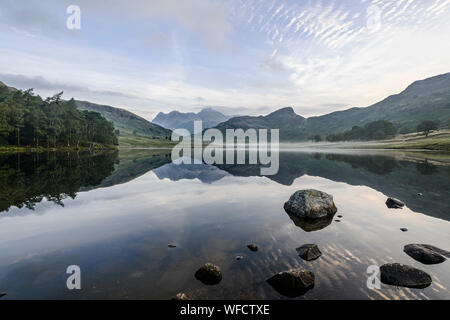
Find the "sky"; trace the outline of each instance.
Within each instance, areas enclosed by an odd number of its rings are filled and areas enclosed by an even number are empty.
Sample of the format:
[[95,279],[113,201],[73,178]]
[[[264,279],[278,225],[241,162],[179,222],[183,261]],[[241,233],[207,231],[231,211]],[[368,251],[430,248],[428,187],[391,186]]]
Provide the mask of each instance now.
[[[211,107],[230,115],[261,115],[289,105],[301,116],[313,116],[354,107],[366,107],[402,90],[414,81],[450,72],[450,0],[180,0],[115,0],[103,1],[81,0],[2,0],[0,4],[0,82],[22,89],[34,88],[35,92],[45,97],[64,90],[64,97],[125,108],[151,121],[158,112],[183,111],[196,112],[205,107]],[[80,28],[67,28],[74,25],[74,11],[67,11],[72,4],[80,9]]]

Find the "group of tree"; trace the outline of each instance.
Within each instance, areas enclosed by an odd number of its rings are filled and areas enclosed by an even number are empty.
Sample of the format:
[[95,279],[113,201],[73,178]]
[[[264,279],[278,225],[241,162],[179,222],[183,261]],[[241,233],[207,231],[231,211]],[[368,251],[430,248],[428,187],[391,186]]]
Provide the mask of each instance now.
[[439,123],[429,120],[423,120],[417,127],[417,132],[421,132],[427,137],[429,136],[430,132],[431,132],[438,129]]
[[70,147],[88,146],[93,143],[98,143],[108,145],[117,145],[118,141],[113,124],[109,122],[98,113],[89,111],[79,111],[74,100],[65,101],[61,98],[62,92],[44,100],[39,95],[35,95],[32,89],[24,91],[10,89],[5,86],[0,86],[0,144],[14,145],[18,146],[49,147],[65,146]]
[[309,137],[309,141],[310,140],[314,142],[322,142],[323,140],[321,135],[317,134],[318,135],[313,135]]
[[365,126],[355,126],[350,130],[340,133],[332,134],[327,136],[326,140],[332,142],[345,141],[355,141],[359,140],[361,141],[382,140],[394,137],[397,132],[396,127],[390,122],[385,120],[381,120],[366,124]]

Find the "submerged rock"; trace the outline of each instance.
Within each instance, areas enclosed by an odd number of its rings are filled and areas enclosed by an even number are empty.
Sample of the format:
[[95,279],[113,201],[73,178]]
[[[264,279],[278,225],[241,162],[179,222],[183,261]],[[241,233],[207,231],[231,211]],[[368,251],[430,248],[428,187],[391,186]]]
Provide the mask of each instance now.
[[317,245],[313,244],[306,244],[302,246],[296,249],[296,250],[301,258],[307,261],[310,261],[318,259],[322,254]]
[[277,292],[287,297],[293,298],[300,296],[304,294],[309,290],[313,288],[315,279],[314,273],[310,271],[298,268],[299,269],[292,269],[288,271],[278,273],[266,281],[277,291]]
[[387,207],[393,209],[400,209],[404,207],[406,205],[401,201],[400,200],[393,198],[388,198],[386,202]]
[[242,260],[244,257],[241,255],[239,255],[234,258],[237,260]]
[[284,209],[288,214],[297,216],[299,218],[318,219],[327,217],[336,213],[337,209],[333,200],[332,196],[324,192],[310,189],[311,190],[301,190],[294,193],[290,198],[284,205]]
[[386,264],[380,267],[381,278],[381,282],[385,284],[390,285],[412,288],[417,288],[422,289],[428,287],[432,283],[432,279],[429,274],[421,270],[414,268],[410,266],[395,263],[393,264]]
[[168,247],[171,248],[176,248],[177,246],[173,244],[169,244]]
[[250,244],[246,246],[249,247],[247,248],[254,252],[258,251],[259,250],[259,246],[255,244]]
[[404,252],[414,259],[424,264],[430,265],[431,264],[438,264],[443,262],[447,259],[440,254],[426,246],[418,244],[409,244],[404,247]]
[[7,294],[3,292],[0,292],[0,298],[1,298]]
[[407,232],[409,230],[406,228],[401,228],[399,229],[403,232]]
[[184,293],[177,293],[175,297],[171,300],[189,300],[189,297]]
[[195,274],[195,278],[199,280],[203,283],[207,285],[215,285],[219,283],[222,279],[222,273],[220,267],[217,266],[211,263],[207,263],[199,269]]

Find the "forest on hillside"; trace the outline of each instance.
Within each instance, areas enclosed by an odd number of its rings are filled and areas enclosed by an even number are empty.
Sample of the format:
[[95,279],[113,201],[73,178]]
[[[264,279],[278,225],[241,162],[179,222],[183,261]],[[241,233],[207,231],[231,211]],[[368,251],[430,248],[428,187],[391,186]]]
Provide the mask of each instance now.
[[96,143],[107,145],[118,145],[118,140],[114,131],[114,126],[98,113],[90,111],[79,111],[73,99],[67,101],[62,99],[62,92],[44,100],[39,95],[35,95],[32,89],[24,91],[12,89],[5,86],[0,86],[0,145],[40,147],[86,147]]

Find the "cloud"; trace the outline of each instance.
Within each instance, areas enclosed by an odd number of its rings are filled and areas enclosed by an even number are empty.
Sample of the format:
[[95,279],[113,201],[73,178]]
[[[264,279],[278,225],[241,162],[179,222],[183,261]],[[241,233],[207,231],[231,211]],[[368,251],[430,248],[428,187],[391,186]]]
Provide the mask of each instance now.
[[[24,88],[33,87],[45,94],[52,94],[61,90],[80,99],[126,108],[150,119],[158,112],[171,110],[194,111],[202,105],[217,106],[229,114],[266,114],[277,108],[291,106],[303,116],[317,115],[353,106],[367,106],[403,89],[414,80],[450,71],[450,43],[447,39],[450,32],[450,0],[350,0],[346,1],[242,0],[159,0],[112,0],[106,2],[77,0],[82,12],[82,31],[74,33],[65,30],[66,8],[72,1],[7,1],[2,5],[0,29],[0,68],[4,81]],[[380,11],[379,29],[368,28],[369,7],[375,5]]]
[[128,94],[121,93],[117,91],[107,90],[92,90],[86,87],[73,85],[73,84],[53,82],[48,81],[41,76],[37,76],[33,77],[23,75],[13,74],[4,74],[0,73],[0,80],[9,86],[24,90],[32,88],[41,91],[51,92],[58,93],[62,91],[67,91],[71,93],[87,93],[96,94],[107,95],[115,97],[132,98],[136,98],[138,97]]

